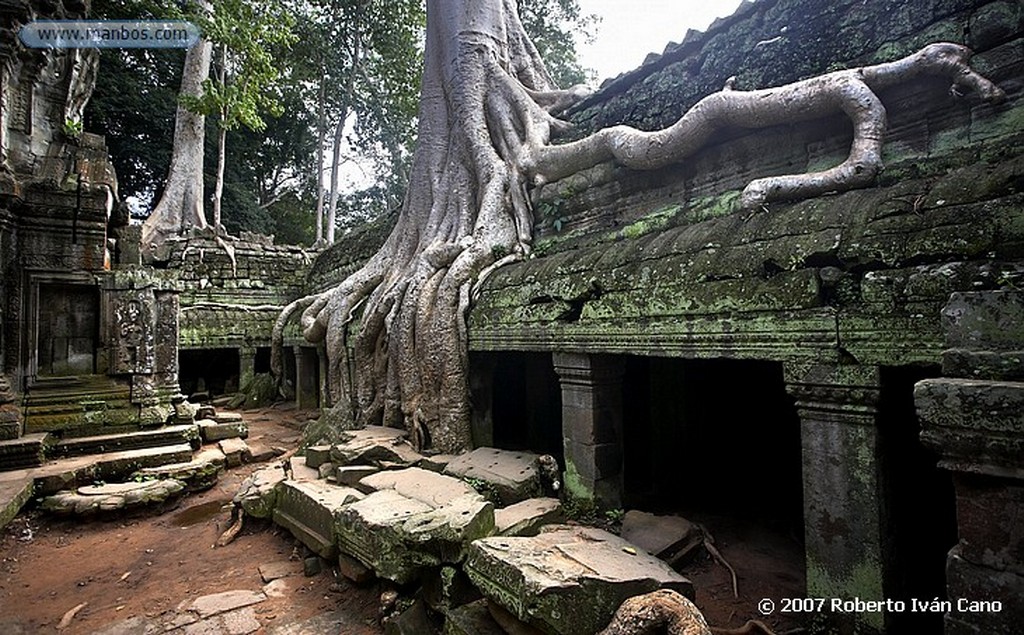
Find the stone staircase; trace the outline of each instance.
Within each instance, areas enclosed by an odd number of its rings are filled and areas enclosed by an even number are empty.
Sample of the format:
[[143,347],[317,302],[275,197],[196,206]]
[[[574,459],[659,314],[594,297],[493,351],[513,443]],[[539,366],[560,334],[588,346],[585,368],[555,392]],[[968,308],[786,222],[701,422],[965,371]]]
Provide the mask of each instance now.
[[103,375],[76,376],[39,378],[24,392],[23,400],[24,429],[26,433],[43,432],[59,432],[62,437],[92,435],[107,432],[119,432],[137,429],[140,418],[140,407],[132,403],[130,387]]

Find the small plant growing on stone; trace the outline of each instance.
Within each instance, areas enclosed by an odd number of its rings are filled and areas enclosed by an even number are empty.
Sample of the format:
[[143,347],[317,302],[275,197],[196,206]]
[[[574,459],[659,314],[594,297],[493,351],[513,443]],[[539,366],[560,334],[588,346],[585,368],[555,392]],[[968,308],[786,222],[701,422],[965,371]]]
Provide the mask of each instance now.
[[70,118],[65,120],[62,130],[64,134],[71,139],[76,139],[80,138],[84,130],[84,127],[82,121]]
[[496,506],[500,506],[500,498],[493,484],[481,479],[470,477],[463,479],[475,490],[488,501]]

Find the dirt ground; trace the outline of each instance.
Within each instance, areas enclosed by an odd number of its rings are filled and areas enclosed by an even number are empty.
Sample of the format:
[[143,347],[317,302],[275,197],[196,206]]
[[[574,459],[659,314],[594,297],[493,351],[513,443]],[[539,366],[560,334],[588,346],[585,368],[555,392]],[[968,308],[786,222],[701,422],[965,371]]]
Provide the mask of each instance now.
[[[265,635],[285,624],[295,624],[321,614],[342,611],[346,617],[345,635],[378,635],[383,632],[376,619],[382,587],[376,583],[358,588],[328,570],[311,577],[303,575],[303,548],[284,530],[265,522],[248,521],[241,535],[225,548],[212,547],[229,522],[228,504],[242,480],[259,465],[247,465],[228,471],[213,489],[181,499],[167,508],[115,519],[87,522],[57,519],[30,510],[22,513],[0,535],[0,634],[56,633],[63,616],[71,609],[85,603],[62,632],[71,635],[92,633],[134,616],[156,617],[174,611],[183,601],[228,590],[260,590],[264,585],[258,566],[288,560],[292,571],[284,597],[272,597],[254,608]],[[795,540],[725,518],[692,518],[703,523],[712,531],[721,552],[737,571],[740,597],[734,599],[728,570],[708,558],[698,558],[683,571],[697,587],[697,604],[713,626],[739,626],[749,619],[761,619],[781,634],[800,625],[794,622],[762,617],[756,610],[760,598],[801,597],[804,584],[802,550]],[[250,429],[249,445],[294,448],[298,441],[297,426],[307,415],[285,407],[243,412]]]

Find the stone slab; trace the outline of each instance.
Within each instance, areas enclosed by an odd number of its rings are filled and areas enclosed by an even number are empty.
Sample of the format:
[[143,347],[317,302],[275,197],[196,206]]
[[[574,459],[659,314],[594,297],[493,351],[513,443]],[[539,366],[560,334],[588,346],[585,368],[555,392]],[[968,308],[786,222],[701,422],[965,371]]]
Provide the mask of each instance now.
[[227,438],[218,442],[218,447],[226,457],[227,467],[236,467],[250,460],[251,454],[247,445],[241,438]]
[[339,466],[353,464],[380,465],[387,463],[403,466],[415,465],[424,457],[414,450],[407,440],[407,433],[400,429],[377,426],[368,426],[363,429],[345,432],[342,441],[331,448],[331,461]]
[[337,535],[339,549],[357,559],[381,577],[403,584],[416,580],[424,570],[444,564],[455,564],[462,560],[470,542],[493,532],[494,521],[492,505],[473,491],[439,505],[405,495],[396,489],[383,489],[369,495],[363,500],[346,507],[339,516]]
[[260,603],[266,600],[266,596],[262,592],[247,590],[232,590],[197,598],[187,606],[187,610],[197,613],[202,619],[244,607]]
[[17,480],[0,482],[0,529],[6,526],[19,512],[30,499],[32,495],[33,483],[32,478],[23,478]]
[[219,424],[229,424],[242,422],[243,418],[241,414],[236,412],[218,412],[213,417],[214,421]]
[[335,539],[335,530],[336,518],[346,505],[363,499],[364,495],[355,489],[337,486],[321,481],[296,481],[288,480],[277,485],[277,502],[273,514],[274,522],[290,530],[295,537],[322,558],[334,559],[337,554]]
[[194,460],[201,461],[208,461],[218,466],[222,469],[227,468],[227,460],[225,454],[216,446],[206,446],[197,451],[194,456]]
[[234,503],[241,506],[245,513],[256,518],[271,518],[277,499],[277,485],[287,479],[283,463],[264,467],[257,470],[244,480],[238,491],[233,498]]
[[494,537],[477,540],[471,544],[464,566],[464,571],[485,596],[504,607],[516,617],[547,632],[565,635],[591,635],[604,627],[625,598],[668,587],[692,599],[693,585],[665,564],[617,536],[596,528],[560,525],[551,527],[534,537]]
[[218,423],[213,420],[202,420],[197,422],[202,438],[205,443],[212,443],[227,439],[234,438],[244,439],[248,437],[248,427],[244,422]]
[[128,483],[112,483],[79,487],[76,491],[65,490],[44,498],[40,509],[60,515],[87,515],[112,512],[162,503],[175,496],[184,492],[186,484],[173,479],[167,479]]
[[660,516],[650,513],[631,509],[624,516],[620,533],[622,538],[657,557],[664,557],[690,541],[700,530],[692,523],[686,519],[678,516]]
[[335,478],[339,484],[354,487],[359,487],[361,479],[376,473],[381,470],[375,466],[355,465],[348,465],[335,468]]
[[305,462],[308,467],[316,469],[322,465],[331,461],[331,446],[327,445],[318,445],[309,447],[305,451]]
[[515,536],[533,536],[538,534],[541,528],[546,525],[564,522],[565,517],[560,500],[553,498],[531,498],[495,511],[495,530],[498,535]]
[[469,484],[455,478],[419,468],[408,468],[399,470],[390,470],[379,472],[361,479],[360,484],[377,491],[384,490],[393,490],[404,496],[424,503],[434,508],[447,504],[459,497],[478,494]]
[[503,505],[507,506],[531,498],[543,495],[538,468],[538,455],[528,452],[511,451],[485,447],[481,447],[455,458],[448,463],[443,473],[463,479],[473,479],[483,481],[491,485],[497,493]]
[[290,479],[298,481],[315,481],[319,479],[319,470],[307,466],[303,457],[294,456],[289,459],[289,465]]
[[223,468],[212,461],[206,460],[194,460],[188,462],[176,463],[139,470],[132,476],[142,479],[151,478],[164,479],[171,478],[185,483],[187,490],[191,492],[196,492],[208,489],[216,483]]
[[494,619],[487,608],[487,600],[483,599],[453,609],[447,615],[443,635],[508,635]]
[[291,561],[286,560],[266,563],[258,565],[258,569],[262,579],[266,583],[298,573],[296,564]]

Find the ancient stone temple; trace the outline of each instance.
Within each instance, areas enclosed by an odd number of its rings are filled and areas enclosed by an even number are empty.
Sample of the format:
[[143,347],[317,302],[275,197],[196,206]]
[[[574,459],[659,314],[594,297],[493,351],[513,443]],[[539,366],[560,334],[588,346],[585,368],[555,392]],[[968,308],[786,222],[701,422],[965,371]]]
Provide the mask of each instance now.
[[[620,122],[649,130],[668,126],[703,96],[720,89],[750,90],[894,60],[941,40],[973,48],[971,66],[1005,91],[1006,101],[992,104],[942,78],[923,75],[879,92],[888,115],[883,171],[871,187],[743,209],[739,193],[754,177],[819,171],[845,160],[854,133],[844,114],[761,129],[721,128],[685,163],[643,173],[605,163],[535,190],[535,254],[496,271],[483,284],[468,317],[474,445],[555,457],[566,496],[602,509],[713,512],[749,528],[776,526],[798,538],[807,598],[888,603],[870,610],[816,610],[813,627],[824,633],[1017,634],[1024,617],[1024,266],[1024,6],[1014,0],[757,0],[700,33],[690,32],[568,112],[580,135]],[[387,234],[387,220],[353,233],[322,254],[277,244],[263,236],[225,242],[199,236],[178,239],[162,269],[136,267],[137,247],[116,204],[116,186],[100,137],[69,134],[62,124],[77,119],[94,71],[88,54],[14,51],[6,36],[0,40],[0,241],[3,272],[0,303],[0,452],[15,453],[15,441],[167,422],[174,395],[235,393],[270,370],[271,331],[280,309],[297,298],[332,287],[371,255]],[[540,571],[538,552],[581,553],[598,541],[617,564],[632,547],[577,529],[505,540],[510,513],[425,469],[463,476],[457,459],[416,456],[392,429],[368,429],[333,447],[315,447],[251,486],[237,502],[251,516],[275,519],[322,557],[339,558],[343,568],[407,583],[428,570],[456,571],[510,612],[548,633],[574,633],[579,598],[553,593],[537,604],[523,570]],[[285,330],[284,389],[303,407],[327,406],[323,351],[304,342],[293,324]],[[33,15],[29,3],[0,3],[0,31],[7,34]],[[396,538],[407,518],[422,520],[421,552]],[[402,524],[383,513],[381,500],[402,510]],[[690,587],[666,569],[663,586]],[[56,11],[74,16],[77,4],[66,0]],[[423,495],[431,482],[446,496]],[[591,575],[577,560],[572,575]]]
[[2,452],[41,456],[40,450],[49,440],[164,424],[171,412],[171,399],[178,394],[177,361],[178,300],[174,277],[130,264],[133,247],[126,208],[118,205],[116,180],[102,137],[81,131],[82,111],[93,89],[98,60],[96,50],[25,49],[16,36],[20,26],[34,19],[83,17],[85,5],[71,1],[43,6],[26,2],[4,3],[0,10],[0,195],[0,268],[0,353],[4,410],[0,438],[11,441]]

